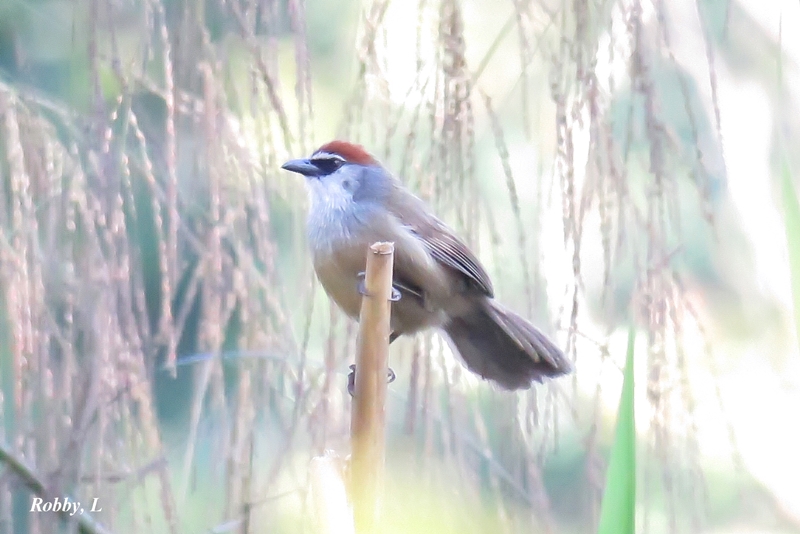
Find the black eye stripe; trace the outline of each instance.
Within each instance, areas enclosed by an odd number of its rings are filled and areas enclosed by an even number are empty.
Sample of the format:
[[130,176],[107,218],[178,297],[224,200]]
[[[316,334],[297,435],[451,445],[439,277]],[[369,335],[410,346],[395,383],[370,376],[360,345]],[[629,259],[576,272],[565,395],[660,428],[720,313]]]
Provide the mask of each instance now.
[[341,157],[319,157],[317,158],[312,158],[311,163],[319,169],[323,175],[331,174],[340,168],[345,162]]

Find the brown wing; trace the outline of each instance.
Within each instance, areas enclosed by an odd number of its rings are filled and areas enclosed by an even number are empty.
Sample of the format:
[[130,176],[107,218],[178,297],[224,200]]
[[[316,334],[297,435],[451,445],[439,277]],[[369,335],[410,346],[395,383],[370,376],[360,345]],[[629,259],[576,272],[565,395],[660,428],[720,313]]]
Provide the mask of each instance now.
[[482,266],[465,244],[452,234],[448,228],[444,227],[441,232],[434,232],[430,235],[422,235],[416,232],[428,248],[435,259],[441,263],[466,275],[470,282],[487,296],[493,297],[493,288],[490,278]]
[[490,279],[484,268],[467,247],[446,225],[434,217],[423,218],[414,222],[417,224],[407,224],[408,228],[423,242],[431,254],[438,262],[459,272],[466,276],[469,283],[487,296],[493,297],[493,287]]
[[436,261],[464,275],[468,284],[489,297],[494,297],[491,280],[483,267],[464,243],[455,235],[451,229],[431,213],[426,204],[395,180],[385,199],[386,206],[403,225],[422,242]]

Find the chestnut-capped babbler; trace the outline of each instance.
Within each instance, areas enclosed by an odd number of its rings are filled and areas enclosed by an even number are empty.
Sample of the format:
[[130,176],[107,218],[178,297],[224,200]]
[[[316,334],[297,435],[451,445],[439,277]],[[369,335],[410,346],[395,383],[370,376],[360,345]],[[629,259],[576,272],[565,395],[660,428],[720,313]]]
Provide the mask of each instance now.
[[366,257],[369,246],[378,241],[392,241],[395,247],[393,285],[402,297],[391,305],[391,341],[402,335],[433,327],[442,329],[470,370],[506,389],[529,388],[532,382],[568,373],[572,368],[561,350],[531,323],[494,301],[492,284],[485,270],[464,243],[394,176],[360,146],[341,141],[333,141],[322,146],[308,158],[289,161],[281,167],[305,176],[310,196],[307,230],[315,271],[327,294],[351,317],[358,319],[361,304]]

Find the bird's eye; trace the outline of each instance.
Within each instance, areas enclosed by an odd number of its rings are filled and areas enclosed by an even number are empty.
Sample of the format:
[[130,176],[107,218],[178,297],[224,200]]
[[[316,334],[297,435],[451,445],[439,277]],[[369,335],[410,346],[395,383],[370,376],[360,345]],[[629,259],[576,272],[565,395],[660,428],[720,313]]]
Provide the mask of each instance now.
[[344,163],[344,160],[340,158],[315,158],[317,159],[312,159],[312,163],[320,170],[322,175],[327,175],[332,173],[339,169]]

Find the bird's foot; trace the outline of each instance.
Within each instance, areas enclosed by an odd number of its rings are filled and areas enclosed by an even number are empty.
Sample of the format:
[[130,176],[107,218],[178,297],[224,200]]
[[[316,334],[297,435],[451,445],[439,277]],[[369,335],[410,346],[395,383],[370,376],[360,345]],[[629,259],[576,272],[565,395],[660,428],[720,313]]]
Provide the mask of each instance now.
[[[347,389],[350,396],[353,397],[355,390],[355,377],[356,365],[352,363],[349,367],[350,371],[348,375],[348,382]],[[394,372],[390,367],[388,369],[387,383],[392,383],[397,378]]]
[[[358,280],[358,289],[359,293],[363,296],[370,296],[366,289],[365,282],[366,273],[362,271],[357,274]],[[391,294],[389,301],[396,302],[400,300],[402,296],[400,290],[396,287],[392,285]]]

